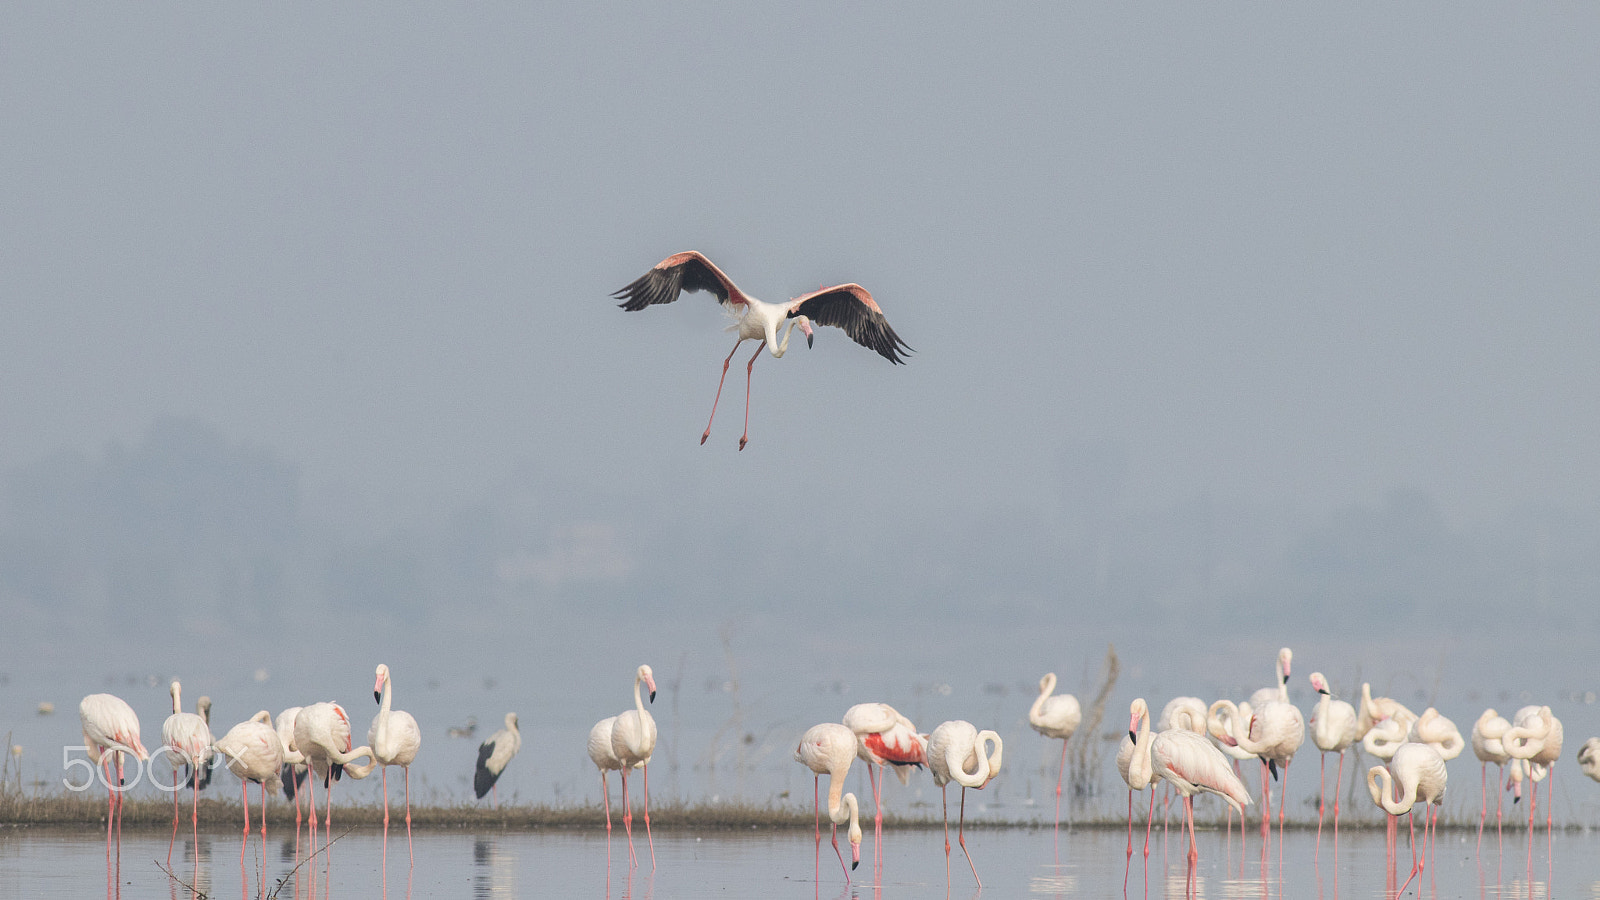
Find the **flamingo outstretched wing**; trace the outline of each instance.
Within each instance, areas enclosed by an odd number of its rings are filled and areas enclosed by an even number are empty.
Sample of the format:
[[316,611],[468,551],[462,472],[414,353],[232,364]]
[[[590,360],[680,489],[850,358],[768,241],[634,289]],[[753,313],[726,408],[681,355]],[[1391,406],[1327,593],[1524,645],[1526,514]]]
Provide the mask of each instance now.
[[746,301],[743,294],[726,275],[698,251],[686,251],[669,256],[639,278],[612,294],[613,298],[622,300],[620,307],[631,312],[641,310],[650,305],[669,303],[677,300],[681,292],[710,291],[725,306],[743,305]]
[[823,288],[793,300],[788,317],[804,315],[819,324],[840,327],[857,343],[880,354],[892,363],[901,364],[905,362],[904,355],[913,351],[895,332],[868,291],[858,284],[851,283]]

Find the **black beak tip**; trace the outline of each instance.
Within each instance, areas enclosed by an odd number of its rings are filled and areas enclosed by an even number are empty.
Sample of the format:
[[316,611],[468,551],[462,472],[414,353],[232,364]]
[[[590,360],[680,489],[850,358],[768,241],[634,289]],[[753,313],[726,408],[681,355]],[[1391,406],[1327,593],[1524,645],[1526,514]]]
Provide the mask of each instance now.
[[1289,681],[1289,676],[1285,674],[1282,678],[1282,683],[1286,685]]
[[651,703],[653,703],[656,696],[656,692],[651,690],[649,697]]
[[857,869],[859,865],[859,859],[852,862],[851,868],[853,871]]
[[381,705],[381,692],[377,691],[374,691],[374,695],[375,701]]
[[1137,736],[1135,732],[1130,730],[1128,733],[1130,740],[1137,743]]
[[814,339],[814,335],[807,334],[807,344],[809,350],[813,345]]

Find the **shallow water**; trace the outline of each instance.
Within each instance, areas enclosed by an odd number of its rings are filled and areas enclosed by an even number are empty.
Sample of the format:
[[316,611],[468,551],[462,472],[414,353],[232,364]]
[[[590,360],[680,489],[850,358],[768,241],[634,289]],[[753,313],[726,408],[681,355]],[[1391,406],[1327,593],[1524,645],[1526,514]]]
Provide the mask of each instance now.
[[[404,828],[390,832],[386,877],[381,834],[353,831],[334,842],[331,852],[296,870],[295,835],[271,830],[264,848],[254,835],[242,859],[239,832],[201,832],[197,857],[183,834],[173,852],[173,873],[212,897],[262,897],[285,879],[279,898],[310,898],[313,877],[319,897],[458,897],[507,898],[541,896],[615,898],[746,897],[972,897],[980,893],[958,846],[953,849],[947,883],[942,834],[936,830],[889,830],[884,837],[882,878],[876,882],[870,821],[859,867],[849,888],[824,831],[819,858],[810,832],[663,834],[655,838],[655,870],[642,832],[635,837],[642,867],[630,870],[621,826],[612,838],[609,868],[604,832],[416,833],[416,866],[408,869]],[[1241,846],[1239,832],[1200,829],[1196,895],[1215,898],[1386,897],[1383,830],[1343,831],[1336,852],[1330,828],[1318,845],[1315,831],[1291,831],[1263,855],[1256,831]],[[0,896],[166,898],[192,896],[161,869],[169,843],[164,832],[127,832],[109,863],[103,831],[33,829],[0,830]],[[1500,851],[1491,825],[1478,856],[1475,831],[1445,831],[1439,839],[1436,861],[1407,892],[1408,897],[1600,897],[1600,834],[1577,831],[1534,835],[1531,865],[1524,833],[1507,831]],[[1047,829],[971,829],[966,838],[988,897],[1111,897],[1123,893],[1126,837],[1122,830],[1062,829],[1059,840]],[[1127,897],[1184,897],[1186,845],[1175,828],[1164,839],[1157,824],[1147,870],[1137,834]],[[1411,864],[1401,824],[1397,876],[1403,880]]]

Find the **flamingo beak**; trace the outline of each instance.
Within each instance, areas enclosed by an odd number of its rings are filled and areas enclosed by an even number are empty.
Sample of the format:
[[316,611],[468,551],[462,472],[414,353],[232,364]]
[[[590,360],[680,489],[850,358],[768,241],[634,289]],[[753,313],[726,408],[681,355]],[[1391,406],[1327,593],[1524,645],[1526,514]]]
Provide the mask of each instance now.
[[381,691],[376,691],[375,689],[374,694],[375,702],[381,705]]
[[799,320],[800,327],[806,337],[808,349],[813,346],[814,338],[814,332],[812,327],[808,318],[802,316]]
[[652,704],[657,694],[656,686],[652,677],[646,676],[646,683],[650,690],[649,699]]

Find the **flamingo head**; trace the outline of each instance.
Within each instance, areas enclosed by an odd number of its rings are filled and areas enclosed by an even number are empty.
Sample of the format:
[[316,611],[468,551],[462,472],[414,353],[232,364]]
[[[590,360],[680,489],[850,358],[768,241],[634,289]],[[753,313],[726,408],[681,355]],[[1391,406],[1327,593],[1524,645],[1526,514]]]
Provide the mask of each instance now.
[[808,349],[813,346],[814,338],[814,331],[811,322],[808,317],[804,315],[800,315],[796,319],[801,330],[806,337]]
[[1331,693],[1328,688],[1326,680],[1322,673],[1318,672],[1313,672],[1310,677],[1310,682],[1314,688],[1319,694],[1328,695]]
[[1290,648],[1284,647],[1280,651],[1278,656],[1282,682],[1286,684],[1289,682],[1292,659],[1292,652]]
[[1141,698],[1135,700],[1130,707],[1130,720],[1128,728],[1129,739],[1137,743],[1138,739],[1137,734],[1141,721],[1148,715],[1148,708]]
[[374,692],[375,702],[381,704],[381,693],[385,682],[389,676],[389,670],[386,664],[379,664],[376,670],[376,678]]
[[637,678],[645,683],[649,690],[649,699],[652,704],[656,696],[657,690],[653,675],[653,671],[649,665],[640,665],[637,671]]

